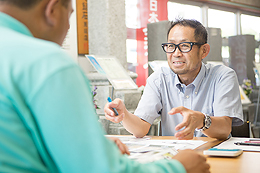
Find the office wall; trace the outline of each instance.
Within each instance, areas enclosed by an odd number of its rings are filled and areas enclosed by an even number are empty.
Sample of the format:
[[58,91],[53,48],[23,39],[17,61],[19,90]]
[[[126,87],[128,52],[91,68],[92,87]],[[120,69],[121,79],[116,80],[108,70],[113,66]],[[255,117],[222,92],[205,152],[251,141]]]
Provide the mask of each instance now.
[[230,49],[230,67],[234,69],[237,73],[238,79],[240,85],[242,84],[244,79],[248,78],[249,79],[254,83],[255,83],[255,75],[253,69],[254,65],[253,63],[255,59],[255,40],[253,35],[239,35],[235,36],[229,37],[228,42]]

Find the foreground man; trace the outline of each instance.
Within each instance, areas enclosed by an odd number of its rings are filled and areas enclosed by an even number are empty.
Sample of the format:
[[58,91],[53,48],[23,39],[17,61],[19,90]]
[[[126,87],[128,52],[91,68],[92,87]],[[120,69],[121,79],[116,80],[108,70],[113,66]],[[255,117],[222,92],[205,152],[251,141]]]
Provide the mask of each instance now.
[[191,150],[182,151],[171,160],[163,160],[152,163],[142,164],[130,160],[122,154],[116,145],[117,143],[122,153],[128,153],[123,144],[116,140],[116,144],[105,138],[101,127],[97,120],[92,100],[92,96],[88,81],[78,65],[60,48],[69,27],[69,17],[73,11],[71,0],[0,0],[0,98],[0,172],[55,172],[70,173],[91,172],[95,173],[114,172],[198,172],[209,172],[209,166],[204,157]]

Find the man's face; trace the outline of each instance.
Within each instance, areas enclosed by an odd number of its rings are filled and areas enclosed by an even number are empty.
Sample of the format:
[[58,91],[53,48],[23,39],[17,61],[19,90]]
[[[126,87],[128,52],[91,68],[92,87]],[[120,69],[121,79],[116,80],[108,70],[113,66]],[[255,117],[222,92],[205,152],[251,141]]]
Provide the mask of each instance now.
[[69,4],[68,2],[68,7],[66,7],[62,5],[61,6],[61,13],[60,17],[59,22],[57,25],[56,32],[56,41],[54,41],[60,45],[62,45],[62,44],[67,34],[68,30],[70,27],[70,25],[69,20],[72,13],[74,11],[72,7],[72,0],[70,0]]
[[[201,61],[202,59],[200,54],[198,45],[193,45],[191,51],[186,53],[182,53],[178,48],[172,53],[167,53],[167,58],[169,66],[175,74],[176,73],[181,78],[183,77],[187,79],[191,78],[194,80],[198,73],[199,73],[201,65]],[[170,31],[168,37],[168,43],[171,43],[178,44],[182,42],[197,42],[194,37],[194,33],[195,29],[190,27],[186,27],[178,25],[175,25]]]

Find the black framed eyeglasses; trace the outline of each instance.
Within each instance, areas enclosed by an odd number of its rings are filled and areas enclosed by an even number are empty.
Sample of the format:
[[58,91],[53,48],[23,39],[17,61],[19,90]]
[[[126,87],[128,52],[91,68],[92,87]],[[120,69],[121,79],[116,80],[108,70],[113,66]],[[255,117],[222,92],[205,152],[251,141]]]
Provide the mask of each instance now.
[[176,50],[177,46],[178,48],[182,53],[186,53],[192,50],[192,46],[195,45],[204,45],[205,43],[188,42],[187,42],[182,42],[178,44],[170,43],[162,43],[162,49],[167,53],[172,53]]

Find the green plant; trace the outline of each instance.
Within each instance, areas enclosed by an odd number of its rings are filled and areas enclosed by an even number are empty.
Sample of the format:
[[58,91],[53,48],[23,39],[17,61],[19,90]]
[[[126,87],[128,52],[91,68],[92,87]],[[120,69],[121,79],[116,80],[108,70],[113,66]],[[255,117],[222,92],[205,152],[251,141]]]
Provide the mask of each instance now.
[[95,85],[94,88],[92,92],[93,100],[94,108],[96,109],[100,109],[100,108],[97,104],[97,102],[95,98],[96,94],[97,96],[97,90],[96,92],[97,88]]
[[248,97],[250,93],[252,93],[253,86],[251,80],[249,79],[244,79],[243,81],[242,88],[244,92]]

